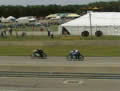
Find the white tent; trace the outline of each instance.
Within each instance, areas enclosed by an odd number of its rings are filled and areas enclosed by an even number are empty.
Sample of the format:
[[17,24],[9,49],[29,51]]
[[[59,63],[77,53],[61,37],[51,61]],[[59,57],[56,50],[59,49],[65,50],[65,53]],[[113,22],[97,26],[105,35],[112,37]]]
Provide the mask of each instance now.
[[6,20],[6,18],[2,17],[1,18],[1,22],[7,21]]
[[31,22],[35,22],[37,20],[34,18],[30,18],[29,21]]
[[16,20],[16,18],[12,16],[10,16],[6,18],[2,17],[1,20],[2,23],[6,23],[15,22]]
[[80,15],[73,13],[68,14],[66,17],[69,18],[76,18],[80,17]]
[[49,19],[50,18],[51,19],[52,18],[56,18],[58,16],[55,14],[51,14],[45,17]]
[[16,20],[18,24],[19,23],[24,24],[29,23],[29,18],[27,17],[21,17]]
[[[87,14],[80,17],[71,21],[66,23],[59,26],[59,34],[63,34],[63,30],[69,31],[68,32],[72,35],[80,35],[85,31],[87,31],[89,34],[90,36],[90,34],[95,35],[95,34],[97,31],[101,31],[103,34],[104,35],[120,35],[120,12],[90,12],[92,13],[87,13]],[[91,19],[92,31],[90,28],[90,16],[91,14]]]
[[15,21],[17,19],[15,17],[11,16],[10,16],[5,19]]

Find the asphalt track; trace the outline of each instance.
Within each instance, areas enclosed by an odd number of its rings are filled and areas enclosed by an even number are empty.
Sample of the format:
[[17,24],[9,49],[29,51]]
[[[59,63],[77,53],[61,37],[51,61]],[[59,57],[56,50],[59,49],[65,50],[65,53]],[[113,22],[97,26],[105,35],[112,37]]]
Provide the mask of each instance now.
[[[14,72],[0,71],[0,91],[71,91],[75,90],[76,91],[119,91],[120,87],[119,85],[120,83],[120,73],[78,73],[54,73],[34,72]],[[111,68],[111,70],[104,68],[104,70],[109,71],[114,71],[118,69],[113,67],[120,67],[120,57],[85,57],[85,60],[83,61],[69,61],[64,57],[48,57],[48,59],[33,59],[29,56],[1,56],[0,59],[0,67],[5,65],[25,65],[44,66],[48,65],[55,66],[56,64],[56,68],[58,66],[71,66],[69,67],[76,66],[85,66],[85,68],[90,67],[89,69],[94,66],[97,70],[97,66],[101,67],[101,69],[104,67]],[[12,70],[9,66],[8,68]],[[0,69],[0,70],[4,70],[2,69]]]
[[33,58],[30,56],[0,56],[0,64],[37,64],[35,65],[40,64],[50,64],[50,63],[58,65],[56,64],[74,64],[72,65],[77,64],[94,64],[92,63],[97,64],[120,64],[120,57],[85,57],[84,61],[68,61],[66,57],[49,57],[46,59]]
[[118,79],[119,81],[120,77],[120,74],[112,74],[108,73],[110,74],[106,73],[70,73],[56,72],[51,72],[53,73],[49,72],[17,72],[7,71],[5,72],[1,71],[0,73],[0,77],[22,77],[26,78],[30,77],[37,78],[72,78],[77,79],[75,78],[82,79]]
[[26,72],[61,72],[78,73],[90,73],[88,72],[93,73],[115,73],[120,74],[120,57],[85,57],[85,60],[83,61],[69,61],[65,58],[67,57],[49,57],[46,59],[39,59],[37,58],[33,59],[29,56],[0,56],[0,71],[9,71]]
[[109,80],[103,79],[83,79],[75,78],[77,79],[73,78],[72,79],[70,78],[23,78],[19,77],[21,78],[14,78],[16,77],[9,78],[4,77],[0,78],[0,91],[75,91],[73,90],[78,91],[119,91],[120,88],[119,83],[120,85],[120,80],[110,79]]

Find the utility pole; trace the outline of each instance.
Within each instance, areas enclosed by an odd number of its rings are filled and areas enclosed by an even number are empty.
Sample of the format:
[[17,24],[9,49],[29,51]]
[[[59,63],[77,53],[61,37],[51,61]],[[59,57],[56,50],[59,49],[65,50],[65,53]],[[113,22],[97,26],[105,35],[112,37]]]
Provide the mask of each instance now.
[[90,25],[90,30],[91,40],[92,38],[92,27],[91,16],[92,16],[91,11],[89,11],[89,15]]

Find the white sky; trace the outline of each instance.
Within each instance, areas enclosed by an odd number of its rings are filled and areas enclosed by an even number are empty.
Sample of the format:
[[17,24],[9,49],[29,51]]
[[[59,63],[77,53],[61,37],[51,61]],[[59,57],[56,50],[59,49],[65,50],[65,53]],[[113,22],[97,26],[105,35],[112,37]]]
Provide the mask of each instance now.
[[95,2],[98,1],[96,2],[103,1],[119,1],[117,0],[0,0],[0,5],[43,5],[56,4],[61,5],[74,4],[86,4],[91,2]]

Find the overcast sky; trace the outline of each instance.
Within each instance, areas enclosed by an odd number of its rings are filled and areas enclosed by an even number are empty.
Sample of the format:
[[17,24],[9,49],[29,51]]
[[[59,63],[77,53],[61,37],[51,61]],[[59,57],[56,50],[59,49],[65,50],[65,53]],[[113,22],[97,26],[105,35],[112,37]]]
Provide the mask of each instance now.
[[73,4],[86,4],[91,2],[95,2],[98,1],[96,2],[103,1],[119,1],[117,0],[0,0],[0,5],[43,5],[56,4],[62,5]]

